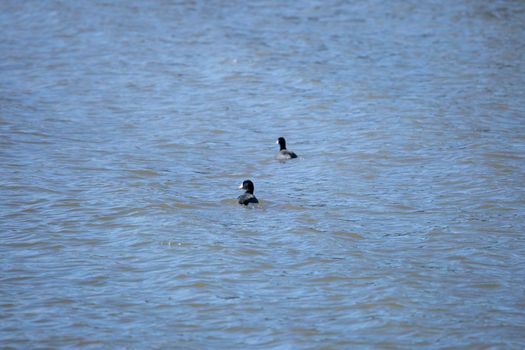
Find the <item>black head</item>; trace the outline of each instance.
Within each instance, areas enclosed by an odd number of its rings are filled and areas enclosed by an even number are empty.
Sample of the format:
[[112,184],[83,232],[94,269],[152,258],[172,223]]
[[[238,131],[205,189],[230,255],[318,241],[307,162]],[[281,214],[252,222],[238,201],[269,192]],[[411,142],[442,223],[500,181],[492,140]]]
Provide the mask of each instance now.
[[242,185],[238,188],[246,190],[246,192],[253,194],[254,190],[254,185],[252,181],[250,180],[246,180],[241,184]]
[[279,137],[277,141],[277,144],[278,142],[280,146],[280,150],[282,150],[286,149],[286,142],[284,138],[285,137]]

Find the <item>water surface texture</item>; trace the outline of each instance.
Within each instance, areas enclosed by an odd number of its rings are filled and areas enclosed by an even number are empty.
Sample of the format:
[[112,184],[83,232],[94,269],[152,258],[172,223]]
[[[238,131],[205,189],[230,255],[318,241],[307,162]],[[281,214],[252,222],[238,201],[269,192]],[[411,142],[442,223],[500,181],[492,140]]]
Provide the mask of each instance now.
[[[0,1],[0,348],[263,349],[406,349],[410,348],[523,349],[525,345],[525,3],[521,1],[275,1]],[[240,182],[252,178],[261,206],[246,209],[235,203]],[[280,135],[301,158],[281,164],[274,159]]]

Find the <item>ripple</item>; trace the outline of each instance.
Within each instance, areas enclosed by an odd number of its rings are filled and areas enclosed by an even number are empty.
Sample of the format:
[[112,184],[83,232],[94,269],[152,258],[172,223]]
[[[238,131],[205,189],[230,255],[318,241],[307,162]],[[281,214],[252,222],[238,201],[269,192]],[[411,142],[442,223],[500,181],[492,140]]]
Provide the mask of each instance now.
[[[524,78],[522,73],[523,2],[467,4],[448,0],[439,7],[429,3],[339,2],[285,2],[209,3],[93,2],[15,2],[0,5],[5,40],[1,40],[0,129],[0,219],[2,270],[0,289],[0,343],[19,349],[38,345],[48,348],[171,348],[270,349],[293,348],[520,348],[523,337],[522,286],[525,218],[522,109]],[[247,177],[255,180],[260,205],[250,209],[238,205],[236,184]],[[302,157],[294,162],[275,162],[275,139],[284,134]]]
[[135,169],[133,170],[126,170],[130,173],[137,176],[142,177],[147,177],[157,176],[161,175],[157,172],[153,170],[143,169]]

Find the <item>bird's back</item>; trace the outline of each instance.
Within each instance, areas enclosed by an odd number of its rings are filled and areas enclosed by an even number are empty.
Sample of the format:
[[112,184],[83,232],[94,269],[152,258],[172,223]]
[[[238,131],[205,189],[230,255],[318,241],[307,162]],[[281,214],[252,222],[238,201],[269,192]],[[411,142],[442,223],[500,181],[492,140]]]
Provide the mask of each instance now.
[[278,159],[283,159],[281,160],[288,159],[297,158],[297,155],[292,151],[290,151],[285,149],[280,151],[279,152],[276,157]]
[[251,203],[258,203],[258,201],[256,197],[252,194],[248,193],[244,193],[244,194],[238,197],[238,203],[243,205],[247,205]]

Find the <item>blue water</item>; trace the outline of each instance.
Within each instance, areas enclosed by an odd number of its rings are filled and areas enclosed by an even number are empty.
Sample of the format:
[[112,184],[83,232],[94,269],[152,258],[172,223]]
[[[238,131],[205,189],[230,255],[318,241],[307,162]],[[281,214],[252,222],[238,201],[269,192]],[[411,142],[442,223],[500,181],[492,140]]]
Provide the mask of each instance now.
[[[521,349],[525,346],[525,192],[523,185],[525,178],[525,3],[514,1],[297,2],[136,2],[95,0],[90,2],[34,1],[1,1],[0,10],[0,347],[8,349],[53,348],[300,349],[406,349],[410,348]],[[252,209],[237,205],[239,183],[252,178],[260,205]],[[283,163],[275,160],[279,135],[300,158]]]

